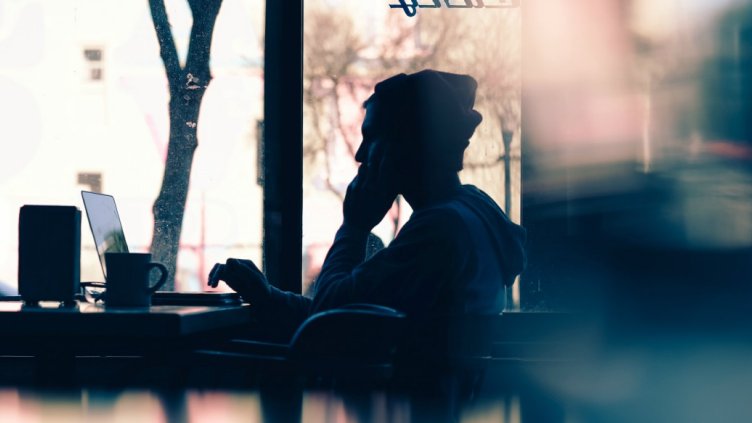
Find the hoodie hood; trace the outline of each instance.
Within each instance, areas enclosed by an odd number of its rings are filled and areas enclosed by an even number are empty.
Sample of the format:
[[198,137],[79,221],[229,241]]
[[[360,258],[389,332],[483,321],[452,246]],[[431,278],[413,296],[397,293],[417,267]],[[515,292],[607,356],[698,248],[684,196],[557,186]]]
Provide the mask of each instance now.
[[526,236],[526,231],[523,227],[512,222],[491,197],[473,185],[464,185],[457,200],[479,217],[486,232],[491,235],[493,250],[501,266],[504,286],[512,286],[516,278],[525,268],[527,259],[525,250]]

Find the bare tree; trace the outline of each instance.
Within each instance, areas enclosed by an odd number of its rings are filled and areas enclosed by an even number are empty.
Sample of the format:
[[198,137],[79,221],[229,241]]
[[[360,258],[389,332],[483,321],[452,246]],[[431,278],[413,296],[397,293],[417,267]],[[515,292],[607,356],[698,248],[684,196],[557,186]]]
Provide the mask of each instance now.
[[[481,109],[486,121],[490,119],[498,138],[494,137],[484,141],[497,145],[503,145],[503,154],[488,158],[482,152],[496,149],[470,149],[465,167],[471,172],[481,172],[496,168],[496,164],[503,165],[504,177],[503,193],[504,197],[504,207],[508,213],[512,213],[512,162],[520,160],[519,151],[513,151],[514,136],[520,133],[521,117],[521,21],[519,9],[500,9],[489,13],[480,14],[472,20],[472,25],[481,30],[465,32],[474,35],[470,40],[466,40],[468,46],[460,51],[462,62],[468,67],[464,70],[475,77],[479,84],[477,107]],[[515,146],[520,144],[518,139]]]
[[165,286],[165,290],[173,290],[177,264],[177,256],[190,179],[193,157],[198,144],[197,129],[198,118],[203,97],[212,77],[209,65],[210,53],[213,31],[222,0],[187,0],[193,17],[187,57],[184,66],[180,63],[167,14],[163,0],[149,0],[150,10],[160,49],[160,55],[165,68],[170,96],[169,105],[169,142],[163,179],[159,194],[153,206],[154,224],[151,251],[155,259],[165,264],[171,276]]
[[[344,198],[344,185],[335,183],[334,170],[341,159],[334,153],[341,146],[348,154],[346,160],[353,160],[359,141],[359,125],[365,112],[359,107],[376,82],[394,74],[402,72],[414,72],[432,64],[444,51],[451,50],[451,45],[459,39],[455,29],[456,15],[440,14],[433,21],[407,20],[395,14],[390,14],[383,27],[387,30],[375,39],[365,41],[355,27],[352,15],[343,11],[332,12],[330,8],[320,7],[313,0],[307,7],[304,36],[306,69],[304,86],[306,119],[310,124],[304,143],[304,156],[309,167],[323,166],[324,183],[328,191],[340,200]],[[395,235],[399,227],[399,200],[391,214]],[[343,109],[356,106],[361,112],[356,119],[345,117]]]
[[[344,9],[333,10],[316,0],[311,0],[306,3],[304,72],[304,117],[305,121],[304,152],[307,178],[319,177],[325,189],[341,202],[347,185],[336,173],[344,161],[354,161],[355,152],[360,141],[359,128],[365,113],[360,104],[371,93],[375,83],[397,73],[410,73],[429,68],[472,74],[479,82],[477,105],[496,132],[487,132],[477,137],[466,157],[466,172],[471,179],[489,175],[497,189],[505,192],[506,205],[511,204],[511,183],[512,153],[510,131],[519,133],[520,117],[520,90],[519,15],[482,10],[472,15],[454,11],[434,11],[409,18],[397,13],[388,13],[384,22],[376,22],[380,30],[368,32],[354,22],[357,16]],[[399,229],[402,216],[399,199],[388,216],[395,236]],[[506,177],[504,188],[498,184],[503,171]],[[352,113],[355,107],[360,113]]]
[[342,117],[342,101],[354,102],[354,86],[348,93],[352,97],[342,100],[343,86],[353,83],[351,74],[353,65],[359,60],[361,51],[365,46],[357,31],[350,16],[344,13],[331,11],[325,8],[318,8],[311,6],[306,15],[304,34],[305,53],[304,58],[306,69],[304,76],[304,96],[307,114],[312,125],[312,132],[308,133],[304,142],[304,156],[310,165],[322,160],[325,171],[324,181],[329,192],[341,200],[345,197],[343,191],[333,183],[334,148],[338,140],[342,140],[350,156],[354,158],[356,146],[352,136],[352,129]]
[[[521,20],[519,9],[482,9],[459,12],[449,11],[434,13],[424,13],[413,19],[406,20],[403,15],[389,15],[387,26],[393,35],[388,45],[384,45],[380,54],[381,67],[389,73],[417,71],[427,67],[472,75],[478,82],[476,107],[484,116],[485,122],[466,153],[464,179],[471,181],[484,179],[492,185],[485,188],[503,194],[505,210],[511,211],[515,187],[513,183],[513,164],[520,161],[519,140],[521,120]],[[492,181],[498,181],[502,171],[504,175],[504,186]],[[407,58],[405,51],[412,52]]]

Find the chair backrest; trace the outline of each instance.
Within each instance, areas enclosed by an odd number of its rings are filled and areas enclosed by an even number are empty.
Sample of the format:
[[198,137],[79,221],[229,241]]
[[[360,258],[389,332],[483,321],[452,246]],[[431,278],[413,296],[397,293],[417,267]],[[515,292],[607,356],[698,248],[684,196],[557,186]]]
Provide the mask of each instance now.
[[310,361],[319,360],[351,361],[364,364],[390,361],[400,340],[404,334],[406,318],[404,314],[391,308],[370,304],[353,304],[318,313],[308,318],[295,333],[290,344],[289,355],[290,359]]

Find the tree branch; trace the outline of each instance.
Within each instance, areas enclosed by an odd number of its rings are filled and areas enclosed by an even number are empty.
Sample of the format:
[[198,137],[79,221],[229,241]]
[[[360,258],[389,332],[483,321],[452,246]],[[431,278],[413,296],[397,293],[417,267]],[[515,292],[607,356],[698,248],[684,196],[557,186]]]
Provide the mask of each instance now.
[[198,83],[199,87],[205,88],[208,86],[211,76],[209,65],[210,52],[214,28],[221,4],[223,0],[190,0],[189,3],[193,17],[193,22],[191,31],[188,51],[185,68],[185,71],[199,80],[188,78],[187,84]]
[[339,93],[340,81],[339,77],[335,77],[330,79],[332,80],[334,85],[332,91],[337,128],[341,135],[345,144],[349,154],[354,158],[356,154],[356,150],[351,141],[347,130],[344,125],[343,118],[340,107],[340,98]]
[[319,109],[321,99],[314,93],[316,82],[314,78],[311,78],[310,82],[304,92],[305,94],[305,104],[311,108],[312,117],[311,121],[313,125],[315,136],[311,137],[306,137],[304,141],[304,152],[304,156],[309,153],[311,156],[311,160],[314,161],[318,152],[323,151],[326,155],[325,142],[325,137],[323,129],[321,127],[322,114]]
[[179,86],[180,80],[181,69],[176,48],[172,34],[170,25],[163,0],[149,0],[150,11],[152,16],[152,20],[155,30],[160,48],[160,55],[164,65],[168,81],[169,90],[171,94],[177,92]]

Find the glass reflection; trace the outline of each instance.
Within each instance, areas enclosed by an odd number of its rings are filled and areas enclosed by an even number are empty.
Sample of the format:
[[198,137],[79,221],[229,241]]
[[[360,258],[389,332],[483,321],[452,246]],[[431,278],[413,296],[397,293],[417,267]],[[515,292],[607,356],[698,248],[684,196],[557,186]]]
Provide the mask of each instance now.
[[[276,393],[211,391],[97,390],[67,391],[37,391],[6,389],[0,391],[0,420],[7,423],[39,421],[60,423],[75,422],[142,422],[146,423],[219,422],[223,423],[296,421],[305,422],[349,422],[354,423],[387,422],[457,421],[435,410],[442,409],[433,402],[418,403],[405,394],[377,392],[361,392],[347,393],[327,391],[290,391],[293,395]],[[522,422],[521,398],[516,395],[504,395],[491,399],[482,399],[463,409],[458,421],[470,423],[489,421],[508,423]]]

